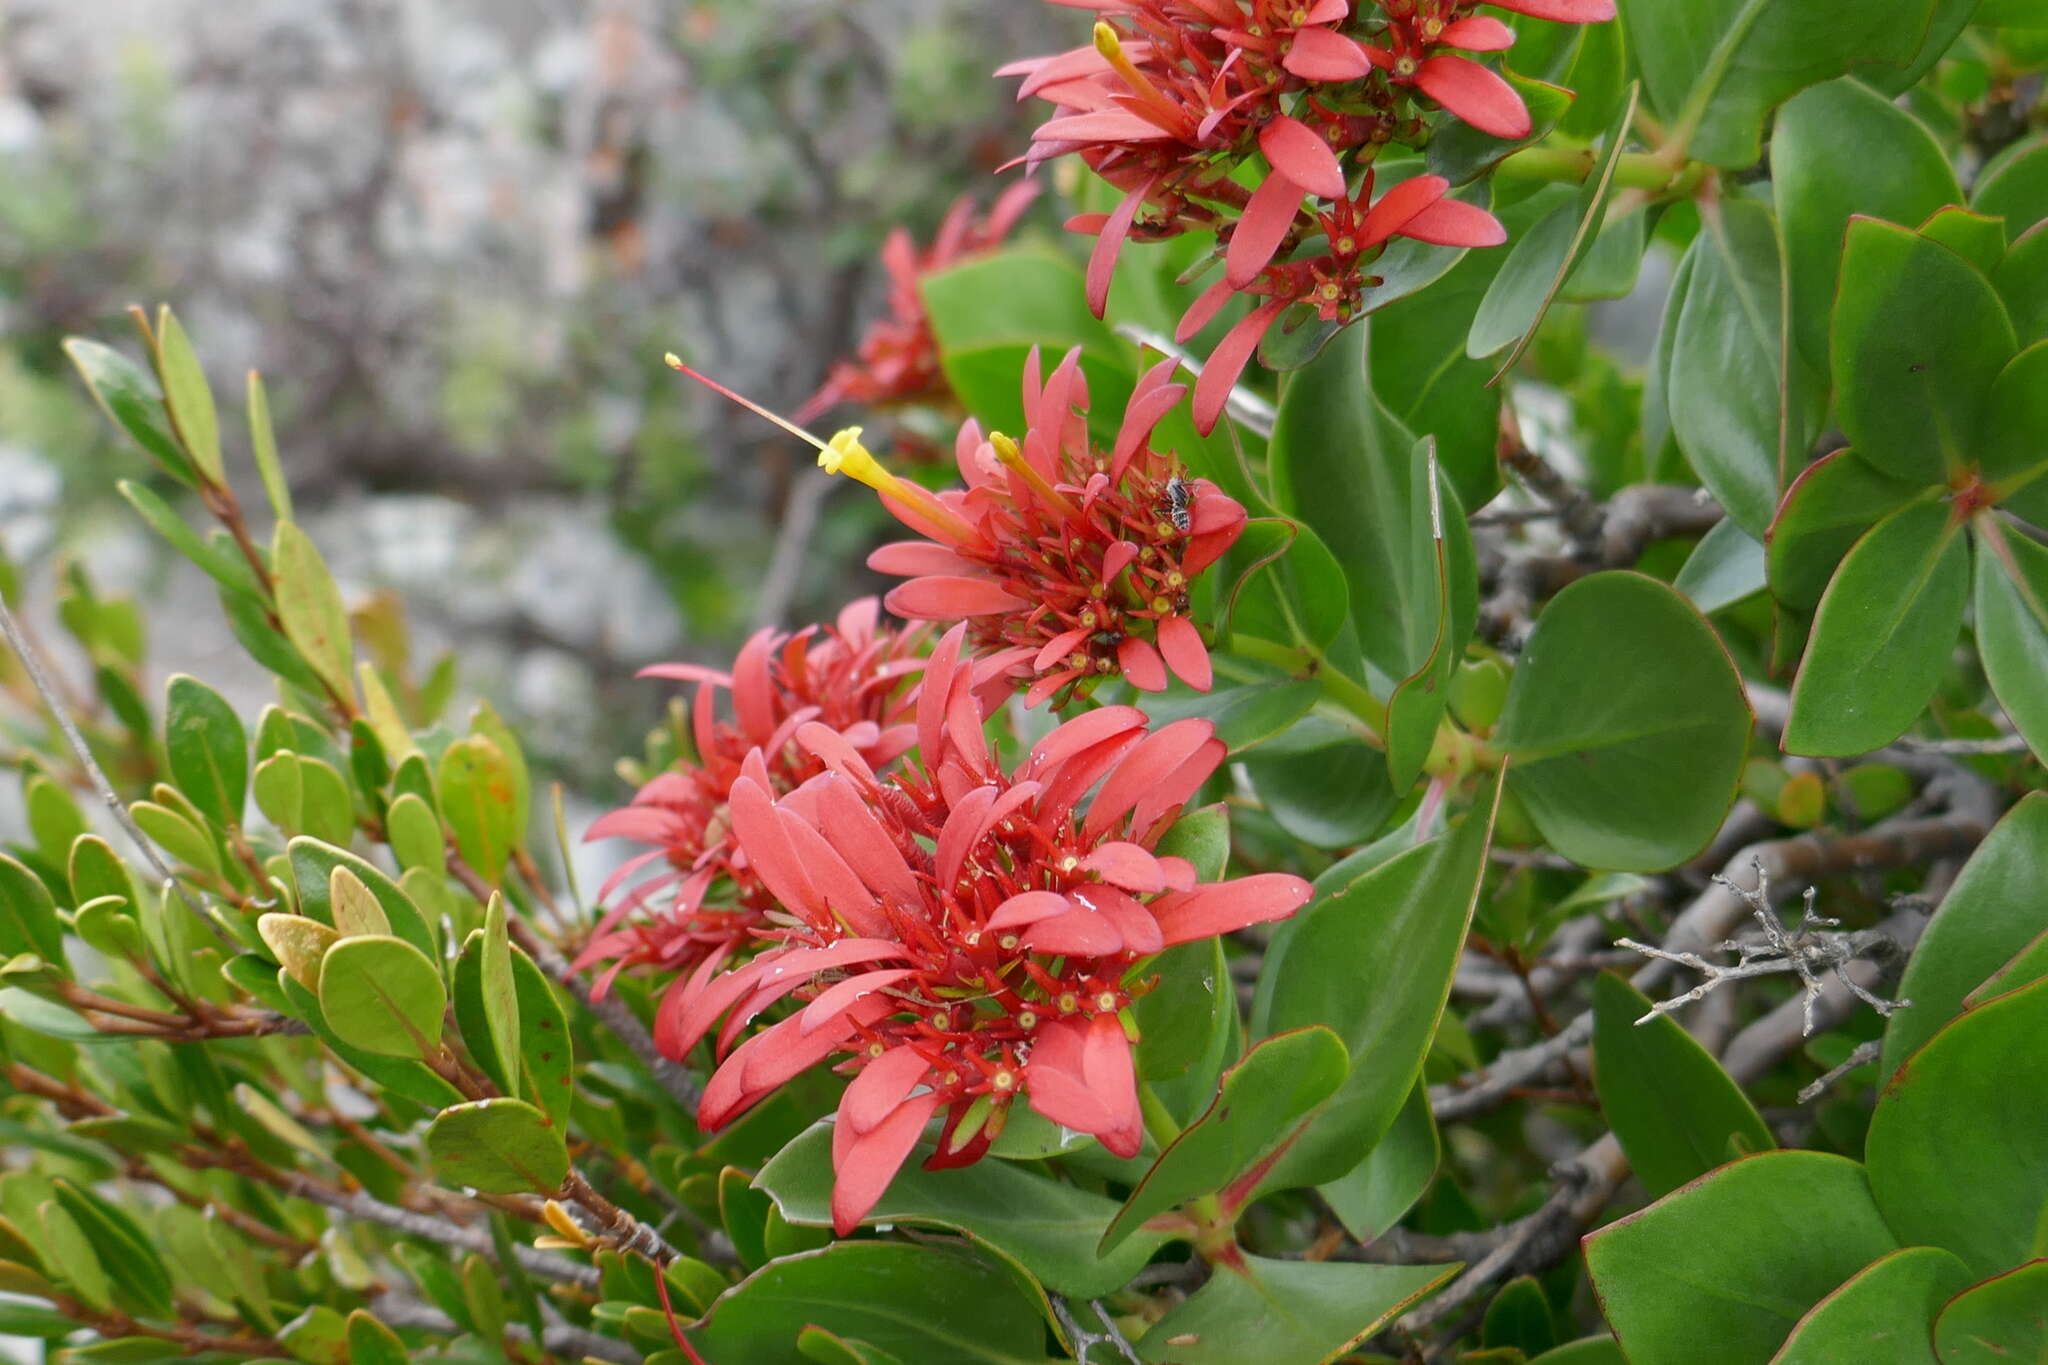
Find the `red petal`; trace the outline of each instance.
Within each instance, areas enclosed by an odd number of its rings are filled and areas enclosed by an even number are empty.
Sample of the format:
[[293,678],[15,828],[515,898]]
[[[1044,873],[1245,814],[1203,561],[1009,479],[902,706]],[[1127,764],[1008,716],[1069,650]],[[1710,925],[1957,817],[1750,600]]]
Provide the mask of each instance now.
[[1343,198],[1348,193],[1345,177],[1334,152],[1325,140],[1305,124],[1289,116],[1281,115],[1268,121],[1259,131],[1260,148],[1274,169],[1311,193],[1333,199]]
[[1307,902],[1313,892],[1306,881],[1288,874],[1264,873],[1227,882],[1204,885],[1190,893],[1170,893],[1151,903],[1167,944],[1172,945],[1236,931],[1249,925],[1286,918]]
[[1535,18],[1567,23],[1587,23],[1608,21],[1615,18],[1616,8],[1613,0],[1492,0],[1501,8]]
[[949,891],[958,879],[967,857],[985,829],[984,817],[999,794],[994,785],[977,786],[954,804],[940,833],[935,852],[934,864],[939,886]]
[[1424,175],[1412,178],[1390,188],[1369,209],[1360,225],[1358,236],[1361,251],[1374,246],[1396,234],[1410,219],[1443,196],[1448,188],[1448,181],[1437,175]]
[[1108,706],[1082,714],[1059,725],[1038,742],[1017,770],[1017,778],[1050,781],[1059,766],[1073,756],[1119,735],[1146,727],[1147,719],[1143,712],[1128,706]]
[[1118,661],[1124,676],[1133,686],[1142,691],[1153,692],[1164,691],[1168,681],[1163,661],[1157,649],[1150,642],[1134,637],[1126,637],[1118,647]]
[[1005,613],[1029,607],[1030,603],[1011,594],[994,580],[977,577],[929,575],[913,579],[890,590],[885,599],[888,609],[900,616],[912,619],[951,620],[974,616]]
[[1160,952],[1166,944],[1156,920],[1147,908],[1131,896],[1111,885],[1101,884],[1074,893],[1077,898],[1085,899],[1107,918],[1123,938],[1125,950],[1142,956]]
[[728,803],[734,833],[750,864],[785,908],[808,917],[822,917],[824,907],[784,829],[767,792],[755,779],[744,777],[735,782]]
[[1033,672],[1040,672],[1063,660],[1087,638],[1088,632],[1082,629],[1074,629],[1054,636],[1037,652],[1032,661]]
[[902,1045],[891,1049],[863,1066],[842,1095],[837,1111],[837,1120],[857,1136],[869,1132],[887,1119],[929,1072],[929,1062],[914,1046]]
[[1141,846],[1127,841],[1109,841],[1100,845],[1080,862],[1080,869],[1098,874],[1106,882],[1144,895],[1165,890],[1164,876],[1154,856]]
[[879,1200],[916,1145],[926,1123],[939,1106],[939,1096],[929,1093],[907,1100],[883,1122],[848,1146],[841,1162],[836,1162],[832,1205],[835,1233],[841,1237],[849,1236]]
[[808,1034],[829,1023],[854,1003],[916,974],[913,968],[894,968],[853,975],[830,986],[800,1012],[800,1032]]
[[1052,891],[1039,890],[1019,893],[1010,897],[1000,904],[987,920],[985,928],[992,931],[1032,924],[1053,916],[1066,913],[1070,908],[1065,898]]
[[1281,247],[1300,210],[1304,189],[1281,171],[1274,170],[1253,193],[1231,234],[1226,251],[1226,280],[1238,289],[1252,282],[1271,261]]
[[1115,1015],[1100,1015],[1091,1020],[1083,1046],[1084,1074],[1092,1092],[1101,1097],[1108,1111],[1109,1125],[1096,1134],[1113,1154],[1125,1158],[1136,1156],[1142,1145],[1143,1129],[1131,1045]]
[[1214,681],[1209,654],[1197,628],[1187,618],[1177,615],[1162,619],[1157,625],[1156,636],[1159,649],[1172,672],[1197,691],[1209,691]]
[[1236,293],[1227,279],[1219,279],[1206,288],[1186,310],[1176,327],[1174,335],[1177,344],[1184,344],[1210,323]]
[[971,575],[977,572],[977,566],[945,547],[928,541],[905,541],[886,544],[872,551],[867,560],[868,567],[876,572],[903,577],[915,577],[923,575],[958,576]]
[[819,787],[819,812],[834,841],[859,876],[877,895],[891,897],[906,904],[915,904],[920,896],[919,885],[897,846],[847,780],[836,779]]
[[1511,46],[1516,39],[1512,30],[1498,20],[1487,16],[1471,16],[1451,23],[1442,32],[1438,41],[1446,46],[1466,51],[1492,51],[1503,50]]
[[1360,79],[1372,68],[1359,43],[1321,26],[1298,30],[1282,65],[1289,73],[1307,80],[1337,82]]
[[1435,244],[1465,247],[1490,247],[1502,244],[1508,238],[1504,226],[1487,211],[1469,203],[1446,197],[1424,208],[1399,229],[1399,235]]
[[722,671],[691,663],[678,662],[652,665],[641,669],[636,674],[636,678],[655,678],[688,682],[707,682],[722,686],[731,686],[731,677]]
[[1211,432],[1224,411],[1230,394],[1264,334],[1288,305],[1288,300],[1274,299],[1263,304],[1233,326],[1209,358],[1196,385],[1193,410],[1198,431],[1205,435]]
[[1202,749],[1214,735],[1214,724],[1205,719],[1192,717],[1170,723],[1151,734],[1122,758],[1092,802],[1083,826],[1084,837],[1095,840],[1107,832],[1148,793],[1156,789]]
[[1098,319],[1103,316],[1117,259],[1138,210],[1156,182],[1148,179],[1131,190],[1104,222],[1091,253],[1087,271],[1087,297],[1090,309]]
[[1424,60],[1415,77],[1415,85],[1451,113],[1481,131],[1502,139],[1525,138],[1531,130],[1530,116],[1519,95],[1498,74],[1481,65],[1462,58],[1439,55]]
[[1050,954],[1099,957],[1118,953],[1123,947],[1123,939],[1110,920],[1095,909],[1069,897],[1069,907],[1064,913],[1041,920],[1028,927],[1021,938],[1024,947],[1034,952]]

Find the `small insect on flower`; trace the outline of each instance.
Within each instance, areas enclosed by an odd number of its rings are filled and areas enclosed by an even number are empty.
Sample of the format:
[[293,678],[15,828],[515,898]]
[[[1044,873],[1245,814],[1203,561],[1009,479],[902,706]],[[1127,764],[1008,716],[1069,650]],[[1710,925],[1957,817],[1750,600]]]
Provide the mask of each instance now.
[[1174,473],[1167,481],[1164,497],[1165,512],[1175,530],[1185,535],[1191,530],[1193,491],[1192,486],[1178,473]]

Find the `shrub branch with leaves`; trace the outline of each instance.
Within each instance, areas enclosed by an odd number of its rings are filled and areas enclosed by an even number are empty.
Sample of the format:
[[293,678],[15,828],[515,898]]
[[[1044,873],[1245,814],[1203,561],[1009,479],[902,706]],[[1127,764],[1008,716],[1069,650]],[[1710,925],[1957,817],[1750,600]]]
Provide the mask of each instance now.
[[[454,661],[414,670],[403,616],[385,599],[353,609],[296,516],[261,380],[248,378],[246,442],[227,438],[202,364],[174,314],[135,315],[144,363],[97,339],[68,344],[91,395],[158,470],[121,490],[150,527],[211,577],[236,638],[278,691],[253,718],[196,677],[147,686],[146,614],[66,564],[49,602],[0,563],[5,736],[26,819],[0,856],[0,1332],[46,1339],[60,1358],[870,1365],[1819,1362],[1969,1365],[2048,1352],[2048,797],[2040,792],[2048,734],[2048,21],[2023,0],[1692,1],[1096,0],[1085,44],[1003,68],[1055,110],[1018,159],[1053,182],[1088,259],[1030,227],[1035,181],[889,248],[889,315],[798,416],[861,402],[886,409],[894,445],[812,433],[704,380],[814,447],[910,533],[868,556],[897,585],[816,625],[759,630],[730,660],[647,670],[689,690],[621,771],[631,797],[580,834],[631,846],[591,899],[575,885],[562,797],[540,801],[516,729],[486,705],[453,719]],[[1647,258],[1672,265],[1648,357],[1611,354],[1585,304],[1658,292]],[[52,615],[77,647],[63,659],[34,633]],[[819,475],[785,554],[835,487]]]

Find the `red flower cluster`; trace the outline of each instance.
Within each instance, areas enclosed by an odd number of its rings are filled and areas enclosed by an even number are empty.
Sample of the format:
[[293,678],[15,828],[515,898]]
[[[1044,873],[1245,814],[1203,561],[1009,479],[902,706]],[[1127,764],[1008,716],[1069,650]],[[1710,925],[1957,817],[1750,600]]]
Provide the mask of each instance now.
[[[917,761],[884,778],[841,733],[818,721],[795,726],[793,740],[823,771],[781,795],[757,775],[741,774],[730,791],[731,828],[740,850],[781,908],[755,932],[773,945],[731,971],[709,958],[661,1006],[656,1034],[675,1056],[715,1028],[723,1060],[706,1087],[698,1119],[715,1130],[807,1068],[838,1054],[852,1074],[833,1133],[835,1227],[845,1236],[876,1203],[935,1115],[945,1120],[932,1168],[970,1163],[985,1153],[1018,1095],[1051,1121],[1097,1136],[1112,1153],[1135,1155],[1143,1138],[1126,1007],[1148,987],[1132,968],[1168,946],[1291,915],[1311,894],[1301,878],[1273,873],[1202,885],[1190,862],[1153,852],[1158,838],[1226,755],[1209,721],[1187,719],[1148,733],[1145,715],[1129,707],[1102,707],[1058,726],[1009,774],[988,748],[963,626],[953,627],[928,661],[916,706]],[[792,997],[803,1006],[734,1048],[738,1035],[768,1007]]]
[[[664,664],[643,670],[642,675],[698,684],[691,712],[695,761],[681,763],[642,786],[629,805],[595,820],[585,839],[624,838],[648,847],[610,877],[598,896],[609,908],[576,960],[578,970],[609,963],[595,990],[601,995],[620,970],[643,963],[682,973],[705,961],[722,962],[742,946],[776,904],[773,893],[740,854],[731,839],[730,792],[743,773],[772,793],[788,792],[824,768],[791,738],[800,726],[815,725],[834,733],[875,770],[886,769],[913,744],[916,730],[909,722],[926,629],[896,632],[882,625],[876,599],[865,598],[843,609],[834,626],[784,634],[764,629],[738,652],[731,675],[695,664]],[[733,721],[717,717],[717,696],[731,692]],[[657,872],[611,898],[651,864]],[[999,679],[992,690],[999,695],[1008,683]]]
[[1188,614],[1191,581],[1233,545],[1247,523],[1246,509],[1207,480],[1186,478],[1175,459],[1150,445],[1152,430],[1186,393],[1170,380],[1175,362],[1163,361],[1138,380],[1113,447],[1105,452],[1091,446],[1086,419],[1089,395],[1076,350],[1040,382],[1040,357],[1034,349],[1022,377],[1026,428],[1021,441],[964,424],[955,447],[965,489],[935,495],[887,475],[871,460],[828,449],[820,464],[874,485],[897,517],[928,539],[889,544],[870,555],[870,568],[910,579],[886,595],[888,609],[908,619],[968,621],[973,646],[1019,681],[1028,679],[1027,704],[1119,674],[1143,691],[1164,690],[1169,669],[1192,687],[1206,691],[1213,681],[1207,648]]
[[[1037,95],[1058,111],[1035,132],[1026,164],[1075,153],[1126,196],[1111,213],[1076,216],[1067,226],[1097,235],[1089,272],[1090,305],[1101,315],[1118,254],[1126,238],[1157,239],[1193,229],[1214,231],[1224,247],[1225,279],[1195,302],[1180,326],[1182,341],[1206,324],[1234,292],[1265,299],[1220,345],[1197,387],[1197,425],[1209,431],[1258,340],[1293,304],[1331,321],[1351,321],[1378,279],[1365,270],[1394,235],[1463,248],[1498,245],[1506,235],[1492,215],[1452,198],[1442,177],[1418,176],[1391,187],[1375,202],[1370,165],[1388,143],[1421,143],[1423,100],[1496,137],[1519,138],[1530,132],[1529,116],[1515,90],[1490,69],[1457,53],[1503,50],[1514,37],[1497,19],[1471,14],[1472,0],[1384,0],[1355,8],[1348,0],[1056,0],[1102,13],[1092,47],[1006,65],[998,74],[1023,76],[1020,98]],[[1501,7],[1546,20],[1589,22],[1613,18],[1613,0],[1501,0]],[[1268,168],[1255,191],[1239,185],[1235,172],[1256,152]],[[1313,259],[1289,260],[1296,248],[1319,235],[1326,245]]]
[[791,420],[803,425],[842,402],[852,402],[873,408],[944,397],[950,392],[941,371],[935,339],[918,289],[921,278],[999,246],[1038,192],[1035,182],[1021,182],[1000,195],[984,217],[976,218],[972,198],[964,195],[949,208],[930,246],[921,250],[901,226],[889,233],[880,256],[888,278],[888,315],[871,324],[859,344],[856,359],[835,364],[823,385],[797,409]]

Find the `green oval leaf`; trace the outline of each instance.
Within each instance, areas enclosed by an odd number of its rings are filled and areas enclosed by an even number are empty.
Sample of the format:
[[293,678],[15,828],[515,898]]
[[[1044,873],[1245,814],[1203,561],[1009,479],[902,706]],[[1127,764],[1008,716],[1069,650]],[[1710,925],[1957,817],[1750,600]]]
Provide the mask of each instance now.
[[1930,130],[1910,113],[1853,78],[1812,86],[1789,101],[1779,113],[1771,143],[1772,190],[1784,233],[1795,340],[1806,362],[1824,369],[1828,362],[1828,320],[1840,272],[1844,233],[1851,215],[1865,215],[1904,225],[1918,225],[1940,206],[1962,202],[1954,168]]
[[1942,1365],[2011,1365],[2015,1362],[2048,1360],[2048,1259],[2037,1259],[1980,1283],[1957,1296],[1942,1312],[1935,1326],[1935,1344]]
[[1930,1247],[1911,1247],[1881,1257],[1820,1301],[1797,1325],[1772,1365],[1860,1365],[1881,1360],[1890,1365],[1938,1365],[1930,1332],[1944,1302],[1969,1282],[1968,1268],[1950,1252]]
[[352,645],[344,600],[314,544],[295,523],[280,520],[275,528],[271,559],[277,613],[285,635],[317,677],[336,697],[353,698]]
[[427,1150],[440,1180],[488,1193],[554,1193],[568,1173],[569,1159],[562,1130],[534,1106],[520,1099],[500,1097],[459,1104],[442,1111],[426,1129]]
[[1766,574],[1774,595],[1785,605],[1807,612],[1817,606],[1843,557],[1870,527],[1923,492],[1919,485],[1883,474],[1847,448],[1828,455],[1803,469],[1787,491],[1766,534]]
[[1881,1092],[1865,1143],[1871,1186],[1887,1220],[1905,1242],[1943,1247],[1958,1254],[1979,1275],[1995,1274],[2031,1256],[2041,1208],[2048,1202],[2048,1146],[2026,1137],[2048,1132],[2048,1051],[2040,1043],[2048,1034],[2048,980],[2012,992],[1962,1014],[1905,1061]]
[[2048,551],[2025,535],[1992,525],[1980,539],[1975,570],[1976,636],[1982,665],[1998,701],[2037,756],[2048,756]]
[[2011,322],[1990,282],[1953,251],[1900,226],[1857,215],[1849,221],[1831,327],[1831,367],[1840,425],[1861,457],[1887,474],[1925,484],[1939,483],[1968,463],[1978,412],[1996,377],[2018,348]]
[[470,735],[451,743],[440,758],[436,781],[442,809],[463,859],[487,882],[495,882],[522,832],[516,825],[516,795],[513,772],[501,749],[485,735]]
[[418,1059],[439,1045],[447,998],[440,971],[418,948],[396,937],[370,936],[341,940],[321,958],[318,991],[321,1010],[333,1032],[345,1042],[373,1054]]
[[184,329],[168,306],[159,309],[156,334],[158,367],[165,394],[165,404],[185,451],[212,484],[225,484],[217,414],[211,390],[197,355]]
[[[1808,1309],[1866,1265],[1899,1246],[1874,1202],[1862,1167],[1838,1155],[1785,1150],[1738,1160],[1593,1234],[1584,1241],[1587,1267],[1606,1317],[1628,1359],[1668,1365],[1764,1365]],[[1827,1236],[1788,1235],[1788,1229],[1821,1229]]]
[[200,482],[189,460],[169,431],[160,388],[152,375],[115,350],[89,338],[70,337],[62,345],[102,411],[175,478],[189,486],[198,487]]
[[1278,1365],[1319,1365],[1342,1358],[1362,1340],[1382,1329],[1410,1305],[1457,1272],[1459,1265],[1382,1266],[1329,1262],[1284,1261],[1250,1256],[1220,1264],[1205,1285],[1152,1326],[1138,1344],[1140,1358],[1158,1365],[1241,1365],[1252,1360]]
[[1845,757],[1878,749],[1902,734],[1920,714],[1949,665],[1969,591],[1968,546],[1946,503],[1923,500],[1892,513],[1857,541],[1837,571],[1821,601],[1793,688],[1783,745],[1788,753]]
[[1657,871],[1689,858],[1713,836],[1735,795],[1752,722],[1741,681],[1713,629],[1676,590],[1640,574],[1607,571],[1582,578],[1559,593],[1541,613],[1517,667],[1494,743],[1514,758],[1507,782],[1551,847],[1581,865],[1613,870]]

